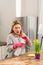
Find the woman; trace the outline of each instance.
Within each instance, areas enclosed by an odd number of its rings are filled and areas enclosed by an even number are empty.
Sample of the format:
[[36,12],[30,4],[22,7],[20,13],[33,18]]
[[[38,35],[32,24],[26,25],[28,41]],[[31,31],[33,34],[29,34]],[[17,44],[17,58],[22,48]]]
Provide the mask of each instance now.
[[13,22],[10,34],[8,35],[7,42],[7,47],[8,57],[18,56],[25,53],[25,47],[26,43],[30,46],[31,41],[30,40],[23,32],[21,27],[21,23],[17,20],[13,21]]

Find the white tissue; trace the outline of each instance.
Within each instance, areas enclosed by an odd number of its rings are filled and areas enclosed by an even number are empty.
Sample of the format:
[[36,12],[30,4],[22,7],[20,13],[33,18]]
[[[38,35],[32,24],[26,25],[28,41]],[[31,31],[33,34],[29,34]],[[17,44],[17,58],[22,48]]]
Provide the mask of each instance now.
[[19,56],[21,53],[21,48],[17,48],[14,53],[15,56]]

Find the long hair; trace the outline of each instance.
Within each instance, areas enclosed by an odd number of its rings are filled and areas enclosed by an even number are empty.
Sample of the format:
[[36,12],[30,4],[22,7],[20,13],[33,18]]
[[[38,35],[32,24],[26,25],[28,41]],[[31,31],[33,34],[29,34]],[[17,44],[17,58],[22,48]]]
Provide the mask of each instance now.
[[[17,24],[21,25],[20,21],[16,20],[15,21],[14,20],[11,28],[11,32],[9,33],[15,34],[13,30],[13,27]],[[22,34],[22,29],[20,32],[20,37]]]

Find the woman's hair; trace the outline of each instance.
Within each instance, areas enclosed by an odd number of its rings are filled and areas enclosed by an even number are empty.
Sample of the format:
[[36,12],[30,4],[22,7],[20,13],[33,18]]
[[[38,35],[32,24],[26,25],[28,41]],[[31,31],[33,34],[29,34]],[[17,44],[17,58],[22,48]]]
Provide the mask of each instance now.
[[[14,20],[11,28],[11,32],[9,32],[15,34],[13,30],[13,27],[17,24],[21,25],[20,21],[16,20],[15,21]],[[22,33],[22,29],[20,32],[20,36]]]

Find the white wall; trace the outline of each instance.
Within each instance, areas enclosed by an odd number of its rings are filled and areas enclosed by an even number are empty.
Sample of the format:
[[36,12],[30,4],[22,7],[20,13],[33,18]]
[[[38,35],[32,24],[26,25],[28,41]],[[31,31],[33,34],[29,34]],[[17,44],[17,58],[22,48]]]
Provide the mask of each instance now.
[[43,0],[39,0],[39,24],[43,24]]
[[38,13],[39,17],[39,28],[38,33],[39,31],[38,36],[39,40],[41,41],[41,37],[43,36],[43,0],[39,0],[39,15]]
[[[10,30],[12,20],[15,18],[16,14],[16,0],[0,0],[0,41],[6,41],[7,36]],[[38,13],[37,9],[38,11],[38,0],[21,0],[22,1],[21,4],[22,4],[21,8],[22,6],[21,11],[21,16],[37,16],[37,11]]]
[[15,0],[0,0],[0,41],[6,41],[7,36],[10,30],[11,23],[14,18],[15,18],[16,12],[15,4]]
[[22,0],[22,11],[20,12],[22,12],[21,16],[37,16],[38,14],[38,0]]

